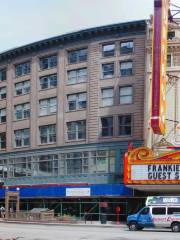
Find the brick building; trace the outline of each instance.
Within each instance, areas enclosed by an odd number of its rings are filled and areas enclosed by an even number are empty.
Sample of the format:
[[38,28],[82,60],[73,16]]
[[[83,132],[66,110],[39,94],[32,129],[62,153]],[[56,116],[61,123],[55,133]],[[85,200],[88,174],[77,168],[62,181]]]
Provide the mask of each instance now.
[[136,21],[105,26],[84,30],[55,37],[37,42],[1,53],[0,58],[0,171],[1,179],[4,185],[0,191],[1,199],[4,195],[4,186],[13,189],[20,188],[21,199],[40,198],[46,198],[87,197],[91,198],[98,197],[123,197],[132,196],[132,192],[123,185],[123,155],[130,140],[136,147],[143,144],[144,118],[145,52],[146,32],[146,21]]

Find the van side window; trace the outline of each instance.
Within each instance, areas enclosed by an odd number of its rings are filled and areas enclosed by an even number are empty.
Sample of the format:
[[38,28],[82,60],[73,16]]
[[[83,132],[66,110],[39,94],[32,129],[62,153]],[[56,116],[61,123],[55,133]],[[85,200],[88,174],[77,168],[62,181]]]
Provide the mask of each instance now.
[[152,214],[155,215],[165,215],[166,213],[166,208],[164,207],[156,207],[152,208]]
[[168,214],[180,214],[180,207],[169,207],[168,210]]
[[149,213],[149,207],[145,208],[140,212],[141,215],[145,215]]

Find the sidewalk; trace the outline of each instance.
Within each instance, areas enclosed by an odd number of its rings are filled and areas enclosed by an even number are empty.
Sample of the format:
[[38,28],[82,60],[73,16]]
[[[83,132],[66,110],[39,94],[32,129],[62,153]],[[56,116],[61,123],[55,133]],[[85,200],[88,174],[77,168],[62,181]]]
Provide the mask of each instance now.
[[52,225],[75,226],[80,226],[97,227],[114,227],[118,228],[121,227],[126,227],[126,223],[124,222],[118,224],[115,222],[111,222],[109,221],[105,224],[101,224],[101,222],[99,221],[86,221],[86,223],[83,221],[72,222],[54,221],[53,222],[47,221],[32,221],[14,220],[0,219],[0,222],[9,223],[26,224],[31,224],[48,225]]

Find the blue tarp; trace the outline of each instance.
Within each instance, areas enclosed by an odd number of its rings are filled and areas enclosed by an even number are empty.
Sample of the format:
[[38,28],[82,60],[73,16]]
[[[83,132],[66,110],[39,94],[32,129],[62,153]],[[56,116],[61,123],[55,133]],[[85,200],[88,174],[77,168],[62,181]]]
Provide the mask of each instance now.
[[[11,191],[17,191],[17,187],[19,188],[20,194],[20,198],[41,198],[41,197],[45,198],[49,198],[66,197],[66,189],[75,188],[89,188],[90,190],[90,197],[103,196],[125,197],[125,196],[129,197],[132,196],[132,189],[128,188],[122,184],[95,184],[89,185],[87,184],[83,185],[83,184],[79,185],[73,184],[72,186],[70,185],[41,185],[23,186],[9,187],[8,190]],[[1,188],[0,189],[0,198],[4,198],[5,194],[5,188],[3,187]]]

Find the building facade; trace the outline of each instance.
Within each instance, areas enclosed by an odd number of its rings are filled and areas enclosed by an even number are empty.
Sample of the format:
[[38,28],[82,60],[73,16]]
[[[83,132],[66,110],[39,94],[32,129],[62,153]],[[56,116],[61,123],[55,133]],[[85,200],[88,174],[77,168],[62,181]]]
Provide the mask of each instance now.
[[[154,134],[151,128],[151,116],[152,91],[150,90],[152,85],[152,37],[152,20],[147,22],[147,27],[146,58],[146,71],[145,94],[145,101],[144,142],[144,146],[136,149],[129,148],[125,158],[124,178],[126,185],[136,190],[140,190],[145,196],[154,195],[170,195],[172,196],[179,195],[179,181],[180,177],[179,172],[180,146],[180,67],[180,32],[179,19],[175,19],[174,22],[168,24],[167,63],[166,73],[167,73],[165,94],[166,92],[166,116],[165,120],[166,124],[166,130],[164,135]],[[160,89],[163,91],[163,84]]]
[[[152,21],[150,20],[147,25],[147,45],[146,60],[147,64],[146,71],[147,71],[146,76],[146,98],[145,115],[144,113],[145,119],[145,134],[144,132],[145,140],[145,145],[153,149],[157,149],[162,152],[167,151],[164,147],[170,145],[176,145],[180,144],[180,84],[180,80],[179,82],[180,76],[180,28],[178,24],[173,23],[169,23],[168,36],[168,44],[167,67],[167,73],[166,96],[167,100],[166,119],[166,132],[164,136],[155,134],[154,135],[150,126],[151,108],[151,91],[148,90],[151,89],[152,71]],[[179,24],[180,20],[179,19],[174,20]]]
[[123,154],[127,150],[128,142],[132,142],[136,146],[143,145],[144,121],[145,56],[146,26],[146,21],[136,21],[88,29],[48,39],[7,51],[0,54],[0,171],[1,179],[4,185],[1,189],[1,195],[3,199],[5,186],[14,189],[19,186],[21,198],[43,198],[90,197],[104,196],[109,197],[123,197],[132,196],[132,191],[123,185]]

